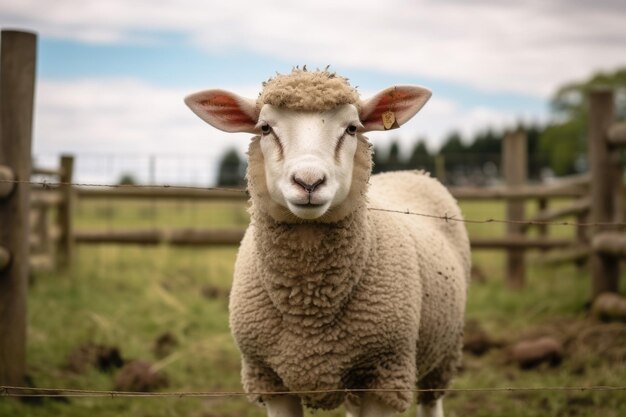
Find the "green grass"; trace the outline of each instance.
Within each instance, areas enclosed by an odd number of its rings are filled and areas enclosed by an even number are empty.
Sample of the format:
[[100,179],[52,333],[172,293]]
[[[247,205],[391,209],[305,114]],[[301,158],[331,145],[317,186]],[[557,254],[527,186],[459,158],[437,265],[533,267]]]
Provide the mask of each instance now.
[[[164,246],[150,247],[102,245],[78,247],[75,265],[68,272],[37,273],[29,293],[28,368],[36,387],[49,387],[109,390],[114,388],[115,373],[107,373],[92,369],[82,375],[65,370],[68,355],[79,346],[89,342],[118,346],[124,358],[151,361],[169,377],[168,391],[239,391],[239,356],[229,333],[226,293],[230,285],[236,248],[183,249]],[[500,251],[474,252],[474,261],[485,276],[484,282],[474,282],[470,290],[467,314],[468,320],[478,321],[491,337],[508,345],[526,334],[554,333],[566,338],[566,358],[559,367],[524,371],[507,362],[507,349],[494,349],[482,357],[466,355],[463,371],[455,381],[455,388],[624,385],[626,380],[626,349],[620,351],[626,340],[611,336],[611,331],[623,338],[624,326],[595,323],[588,316],[585,308],[589,295],[589,282],[586,270],[570,266],[548,268],[540,265],[540,254],[528,254],[528,287],[522,292],[508,291],[504,284],[504,256]],[[205,417],[230,416],[261,416],[265,413],[242,398],[214,399],[174,398],[71,398],[68,403],[46,400],[37,406],[0,397],[0,416],[114,416],[153,417],[178,416]],[[447,416],[626,416],[626,392],[542,392],[451,393],[445,401]],[[126,204],[94,202],[81,204],[76,211],[77,228],[168,227],[226,227],[244,224],[247,220],[244,207],[234,204],[214,206],[190,202],[176,203],[133,202]],[[462,205],[467,218],[502,218],[505,210],[501,204],[470,203]],[[154,356],[154,341],[167,331],[180,342],[172,354],[161,359]],[[469,229],[473,236],[500,236],[505,229],[501,224],[470,224]],[[589,346],[575,342],[578,334],[599,331],[589,336]],[[550,228],[551,235],[566,236],[573,230],[565,228]],[[316,412],[316,416],[341,416],[343,410]],[[403,415],[415,415],[413,408]]]
[[247,224],[248,216],[245,205],[237,202],[202,202],[190,200],[142,200],[125,200],[120,204],[119,200],[106,202],[102,200],[80,201],[76,208],[76,228],[103,229],[118,228],[122,229],[135,228],[165,228],[188,227],[227,228]]

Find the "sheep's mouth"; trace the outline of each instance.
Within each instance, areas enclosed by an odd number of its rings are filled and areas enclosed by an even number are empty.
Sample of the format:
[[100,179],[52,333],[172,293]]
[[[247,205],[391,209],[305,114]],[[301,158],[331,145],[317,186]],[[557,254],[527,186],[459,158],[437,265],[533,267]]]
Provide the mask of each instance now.
[[321,207],[325,205],[325,203],[316,204],[314,203],[309,202],[307,203],[290,203],[297,207],[302,208],[317,208]]
[[307,220],[312,220],[320,217],[326,212],[330,205],[330,202],[321,203],[313,202],[292,202],[288,201],[288,209],[297,217]]

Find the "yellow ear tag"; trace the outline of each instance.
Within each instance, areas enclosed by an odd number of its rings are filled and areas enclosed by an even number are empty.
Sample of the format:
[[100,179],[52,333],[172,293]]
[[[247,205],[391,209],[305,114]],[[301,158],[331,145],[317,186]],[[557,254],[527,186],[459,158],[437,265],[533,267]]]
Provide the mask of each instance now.
[[396,121],[394,112],[389,110],[389,111],[384,112],[382,115],[383,127],[384,125],[385,130],[387,130],[391,129],[395,122]]

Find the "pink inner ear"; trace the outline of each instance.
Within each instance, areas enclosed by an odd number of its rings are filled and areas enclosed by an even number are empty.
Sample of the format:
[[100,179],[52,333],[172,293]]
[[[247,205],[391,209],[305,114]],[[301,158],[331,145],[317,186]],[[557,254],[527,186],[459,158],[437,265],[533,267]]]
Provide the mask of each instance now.
[[370,114],[367,115],[367,119],[371,121],[380,121],[382,118],[382,114],[388,111],[392,111],[399,115],[406,113],[412,106],[419,97],[419,94],[416,94],[415,90],[399,89],[395,88],[386,93],[381,95],[375,107]]
[[220,120],[240,124],[256,123],[247,113],[243,112],[237,100],[230,96],[222,94],[215,94],[203,100],[199,101],[199,104],[209,113]]

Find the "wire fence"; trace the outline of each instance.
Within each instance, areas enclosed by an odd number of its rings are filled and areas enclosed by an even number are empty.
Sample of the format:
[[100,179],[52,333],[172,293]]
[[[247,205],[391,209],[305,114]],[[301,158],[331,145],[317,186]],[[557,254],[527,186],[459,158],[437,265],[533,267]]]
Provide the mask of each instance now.
[[231,391],[214,392],[210,391],[158,392],[115,391],[54,388],[37,388],[18,386],[0,386],[0,396],[5,397],[106,397],[114,398],[118,397],[125,398],[187,398],[191,397],[214,398],[226,398],[243,397],[251,395],[267,396],[272,395],[309,395],[342,393],[349,394],[372,393],[406,393],[435,392],[458,393],[486,392],[499,393],[528,392],[613,392],[626,391],[626,386],[557,386],[535,387],[496,387],[474,388],[437,388],[423,389],[417,388],[408,390],[404,389],[328,389],[293,391],[258,391],[253,392]]
[[[466,218],[458,218],[445,213],[441,215],[426,213],[421,213],[408,210],[380,208],[376,207],[369,207],[367,210],[418,216],[442,220],[448,222],[456,222],[476,224],[512,224],[526,226],[557,226],[580,227],[626,228],[626,222],[594,222],[560,221],[518,220],[514,220],[491,218],[478,219]],[[95,188],[134,189],[172,189],[205,191],[209,192],[214,191],[228,192],[244,194],[249,196],[248,190],[239,188],[215,187],[206,187],[187,185],[147,184],[114,184],[92,183],[57,182],[21,180],[14,180],[0,179],[0,183],[25,184],[39,186],[44,190],[48,190],[63,186],[70,186],[76,188]]]
[[[501,387],[429,389],[328,389],[320,390],[257,392],[221,391],[145,392],[59,388],[44,388],[20,386],[0,386],[0,397],[49,398],[79,397],[88,398],[227,398],[245,397],[251,395],[309,395],[338,393],[353,394],[376,392],[418,393],[423,392],[469,393],[479,392],[496,393],[535,392],[626,392],[626,386],[557,386],[523,387]],[[28,185],[39,187],[43,190],[52,190],[59,187],[125,189],[171,189],[225,192],[249,196],[248,190],[239,188],[217,187],[207,187],[188,185],[150,184],[115,184],[84,182],[61,182],[0,179],[0,183],[10,183],[18,185]],[[479,224],[500,223],[504,224],[584,227],[611,227],[622,228],[626,226],[626,222],[596,222],[513,220],[490,218],[481,219],[471,218],[462,219],[446,214],[441,215],[415,212],[408,210],[398,210],[376,207],[368,207],[369,210],[383,212],[418,216],[450,222],[457,222]]]

